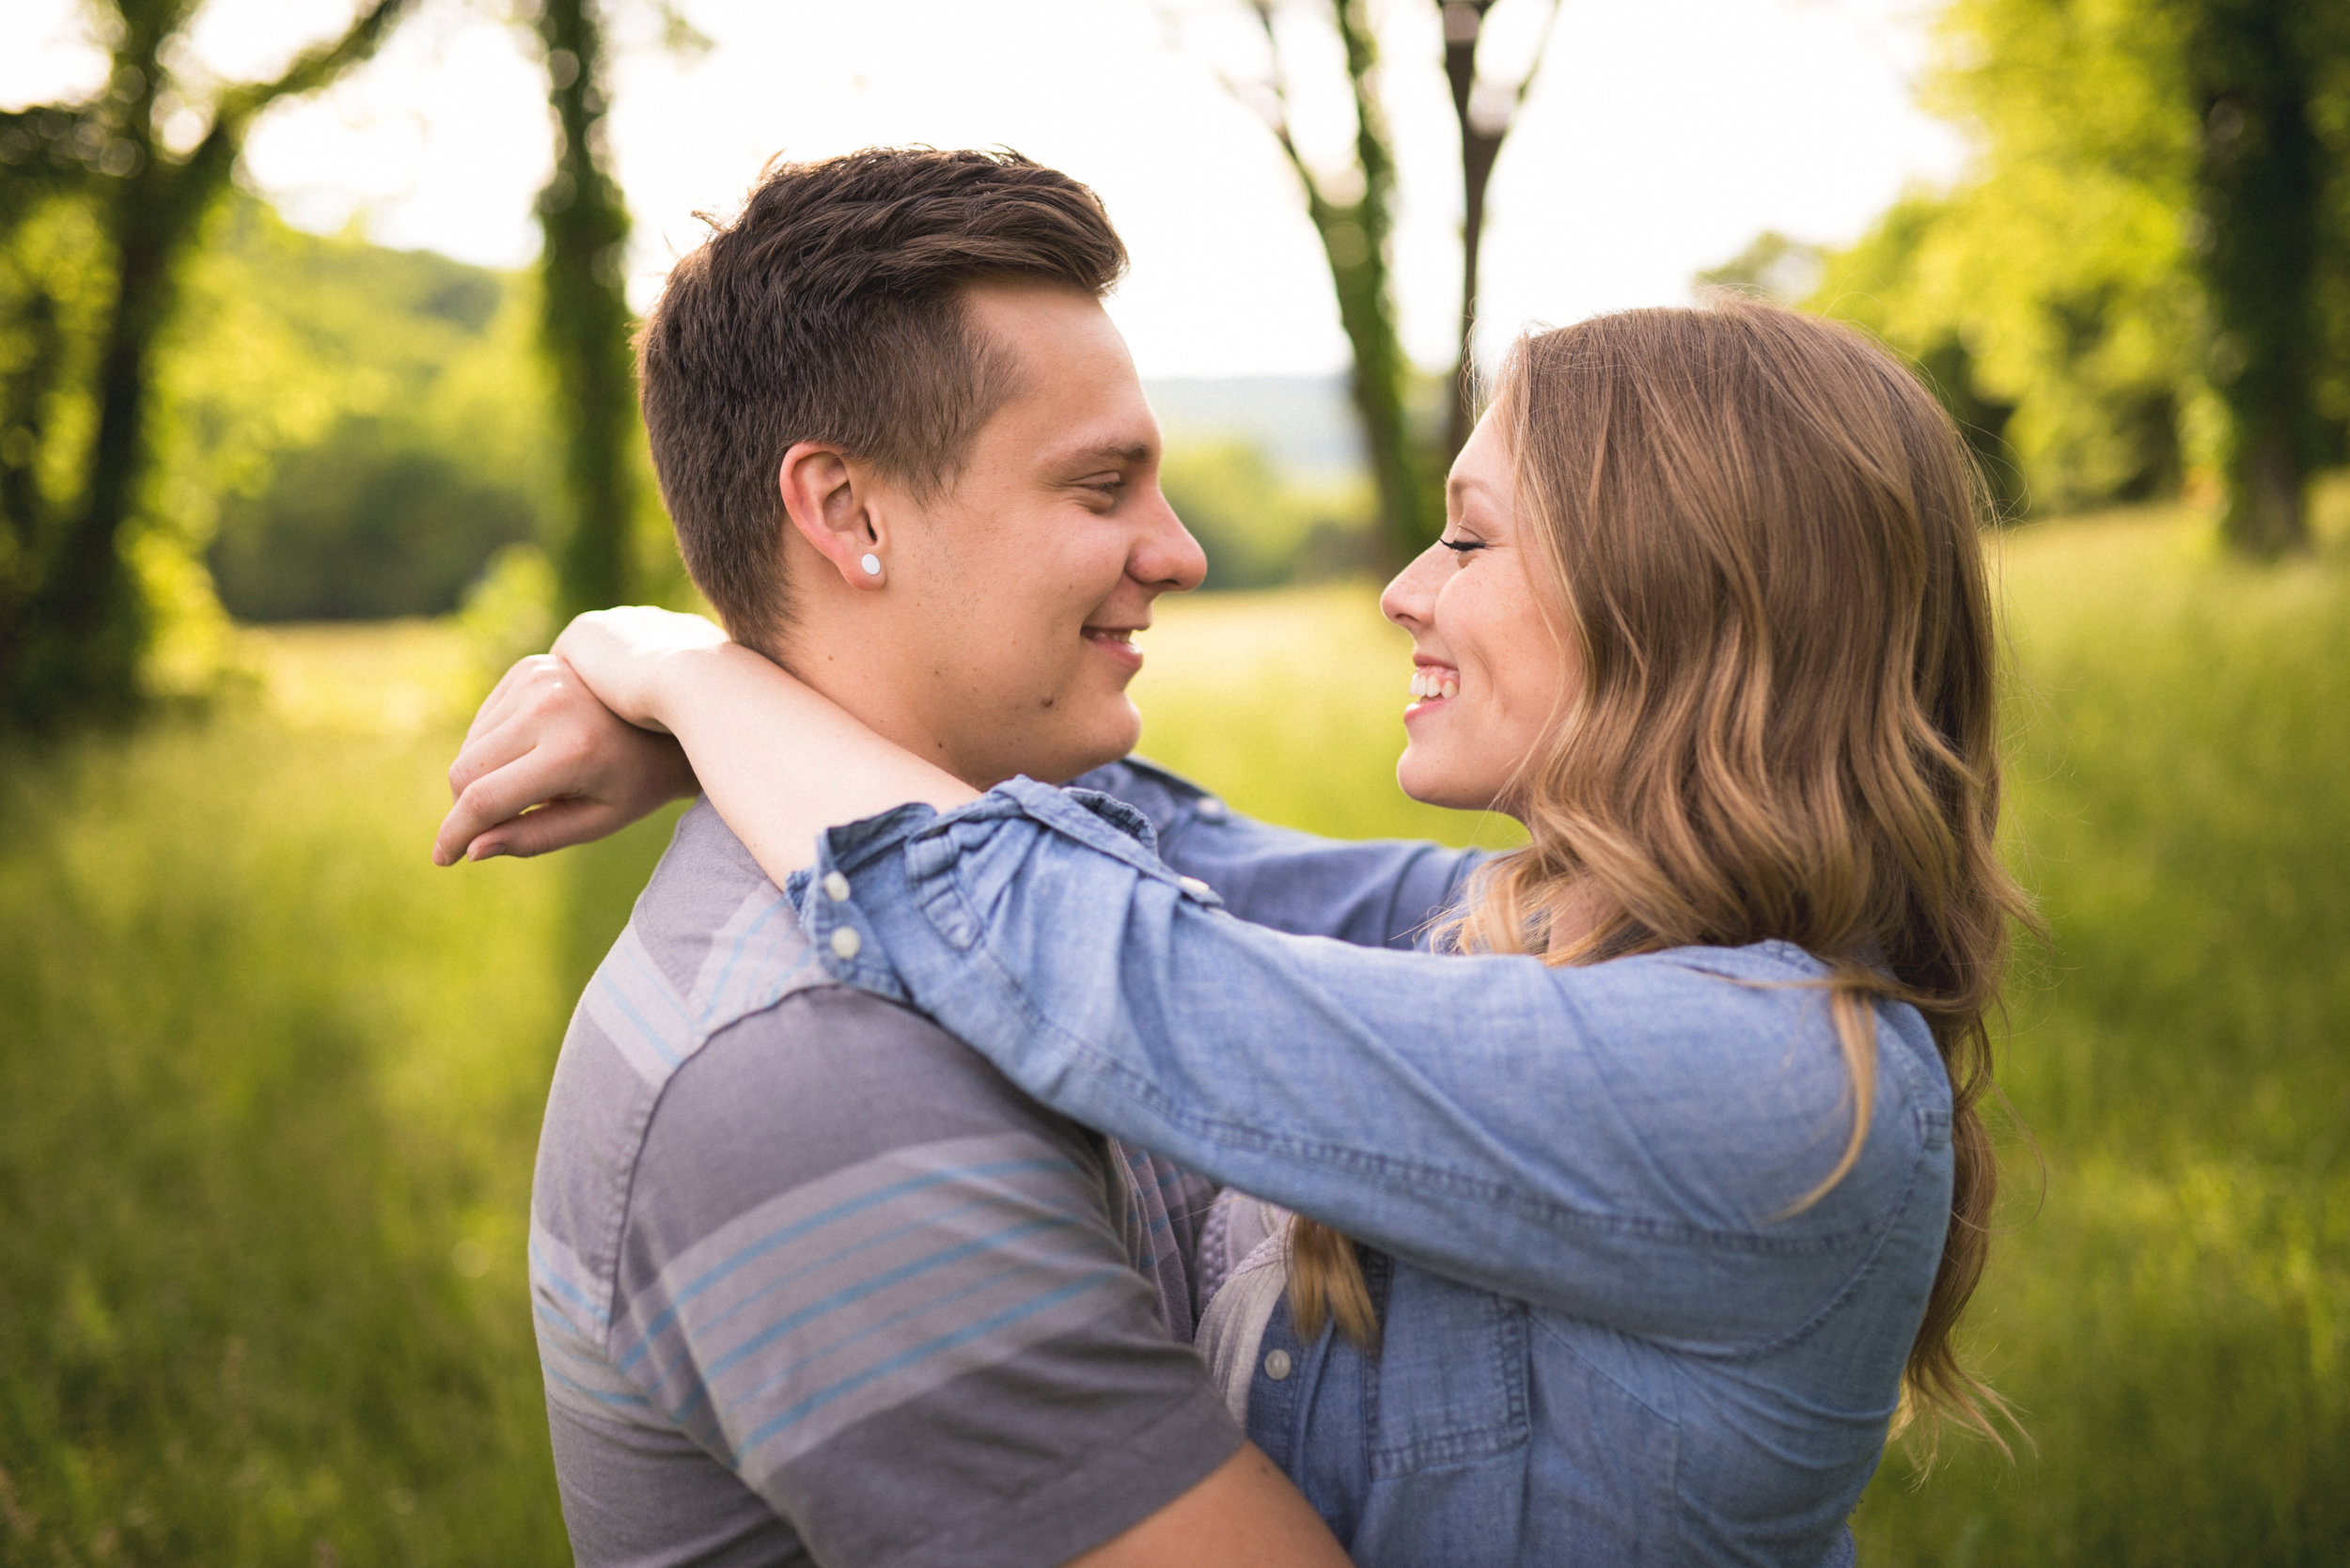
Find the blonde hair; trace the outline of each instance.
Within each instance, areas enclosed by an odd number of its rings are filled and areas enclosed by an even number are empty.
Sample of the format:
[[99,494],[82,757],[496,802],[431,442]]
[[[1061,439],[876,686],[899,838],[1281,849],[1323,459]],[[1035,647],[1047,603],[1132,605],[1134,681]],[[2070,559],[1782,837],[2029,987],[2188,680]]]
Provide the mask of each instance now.
[[[2014,925],[2030,908],[1995,852],[1999,803],[1994,626],[1979,537],[1984,489],[1947,413],[1889,353],[1845,325],[1746,300],[1720,299],[1700,309],[1637,309],[1521,338],[1497,381],[1526,557],[1578,687],[1525,762],[1509,794],[1531,841],[1482,867],[1445,945],[1574,965],[1684,946],[1790,941],[1824,962],[1834,1026],[1850,1075],[1854,1121],[1840,1160],[1790,1214],[1828,1192],[1857,1161],[1869,1133],[1876,1072],[1875,999],[1909,1003],[1928,1022],[1952,1084],[1954,1183],[1945,1251],[1904,1372],[1903,1415],[1956,1416],[1998,1440],[1998,1397],[1960,1365],[1950,1337],[1983,1268],[1998,1169],[1980,1104],[1994,1087],[1986,1011],[1995,1004]],[[1377,1325],[1353,1244],[1303,1219],[1292,1232],[1292,1312],[1309,1337],[1327,1317],[1369,1345]]]

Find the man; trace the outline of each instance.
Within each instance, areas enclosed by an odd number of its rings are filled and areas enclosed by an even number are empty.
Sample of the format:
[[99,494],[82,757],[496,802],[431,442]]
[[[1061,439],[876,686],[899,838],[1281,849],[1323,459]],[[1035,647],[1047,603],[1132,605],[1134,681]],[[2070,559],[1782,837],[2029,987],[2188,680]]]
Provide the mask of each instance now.
[[[706,805],[694,809],[579,1007],[554,1079],[534,1187],[530,1271],[565,1516],[582,1563],[1092,1564],[1343,1562],[1321,1521],[1241,1435],[1187,1344],[1196,1301],[1183,1256],[1206,1189],[1039,1108],[920,1015],[825,982],[781,897]],[[769,171],[738,216],[676,268],[640,344],[644,406],[657,468],[689,570],[737,637],[783,663],[871,727],[983,787],[1017,773],[1061,780],[1127,753],[1139,722],[1124,693],[1154,597],[1198,582],[1202,557],[1157,491],[1157,430],[1100,297],[1123,267],[1123,249],[1089,191],[1021,158],[960,152],[880,151]],[[522,854],[576,837],[603,804],[575,799],[509,823],[498,849]],[[509,815],[469,790],[456,814]]]

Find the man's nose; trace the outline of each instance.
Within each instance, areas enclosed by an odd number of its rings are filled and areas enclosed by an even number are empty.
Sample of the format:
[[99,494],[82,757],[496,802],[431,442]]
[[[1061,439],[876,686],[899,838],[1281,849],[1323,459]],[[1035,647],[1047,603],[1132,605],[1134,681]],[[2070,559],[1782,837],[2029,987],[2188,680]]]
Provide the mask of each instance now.
[[1183,591],[1196,588],[1205,577],[1206,562],[1202,547],[1189,532],[1154,483],[1152,489],[1150,512],[1142,521],[1142,532],[1129,557],[1128,572],[1135,579],[1160,591]]
[[1399,572],[1386,587],[1379,601],[1383,615],[1401,627],[1415,631],[1425,628],[1432,619],[1440,565],[1437,559],[1441,546],[1432,543]]

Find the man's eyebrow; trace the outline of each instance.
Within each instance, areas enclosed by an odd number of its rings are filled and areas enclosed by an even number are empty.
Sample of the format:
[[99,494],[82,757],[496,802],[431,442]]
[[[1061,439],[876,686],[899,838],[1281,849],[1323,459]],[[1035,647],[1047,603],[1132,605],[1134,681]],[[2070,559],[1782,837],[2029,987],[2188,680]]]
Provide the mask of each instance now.
[[1122,467],[1139,463],[1147,460],[1152,451],[1151,444],[1139,442],[1129,444],[1112,442],[1073,447],[1049,454],[1047,463],[1054,468],[1074,468],[1088,463],[1100,463]]

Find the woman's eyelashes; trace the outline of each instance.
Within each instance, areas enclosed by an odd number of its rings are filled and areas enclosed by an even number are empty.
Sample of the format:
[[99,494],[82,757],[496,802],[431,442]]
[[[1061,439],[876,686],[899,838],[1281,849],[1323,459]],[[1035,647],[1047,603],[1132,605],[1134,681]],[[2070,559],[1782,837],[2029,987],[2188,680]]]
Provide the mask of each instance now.
[[1441,539],[1437,541],[1449,550],[1463,556],[1487,548],[1486,541],[1468,536],[1461,536],[1449,539]]

